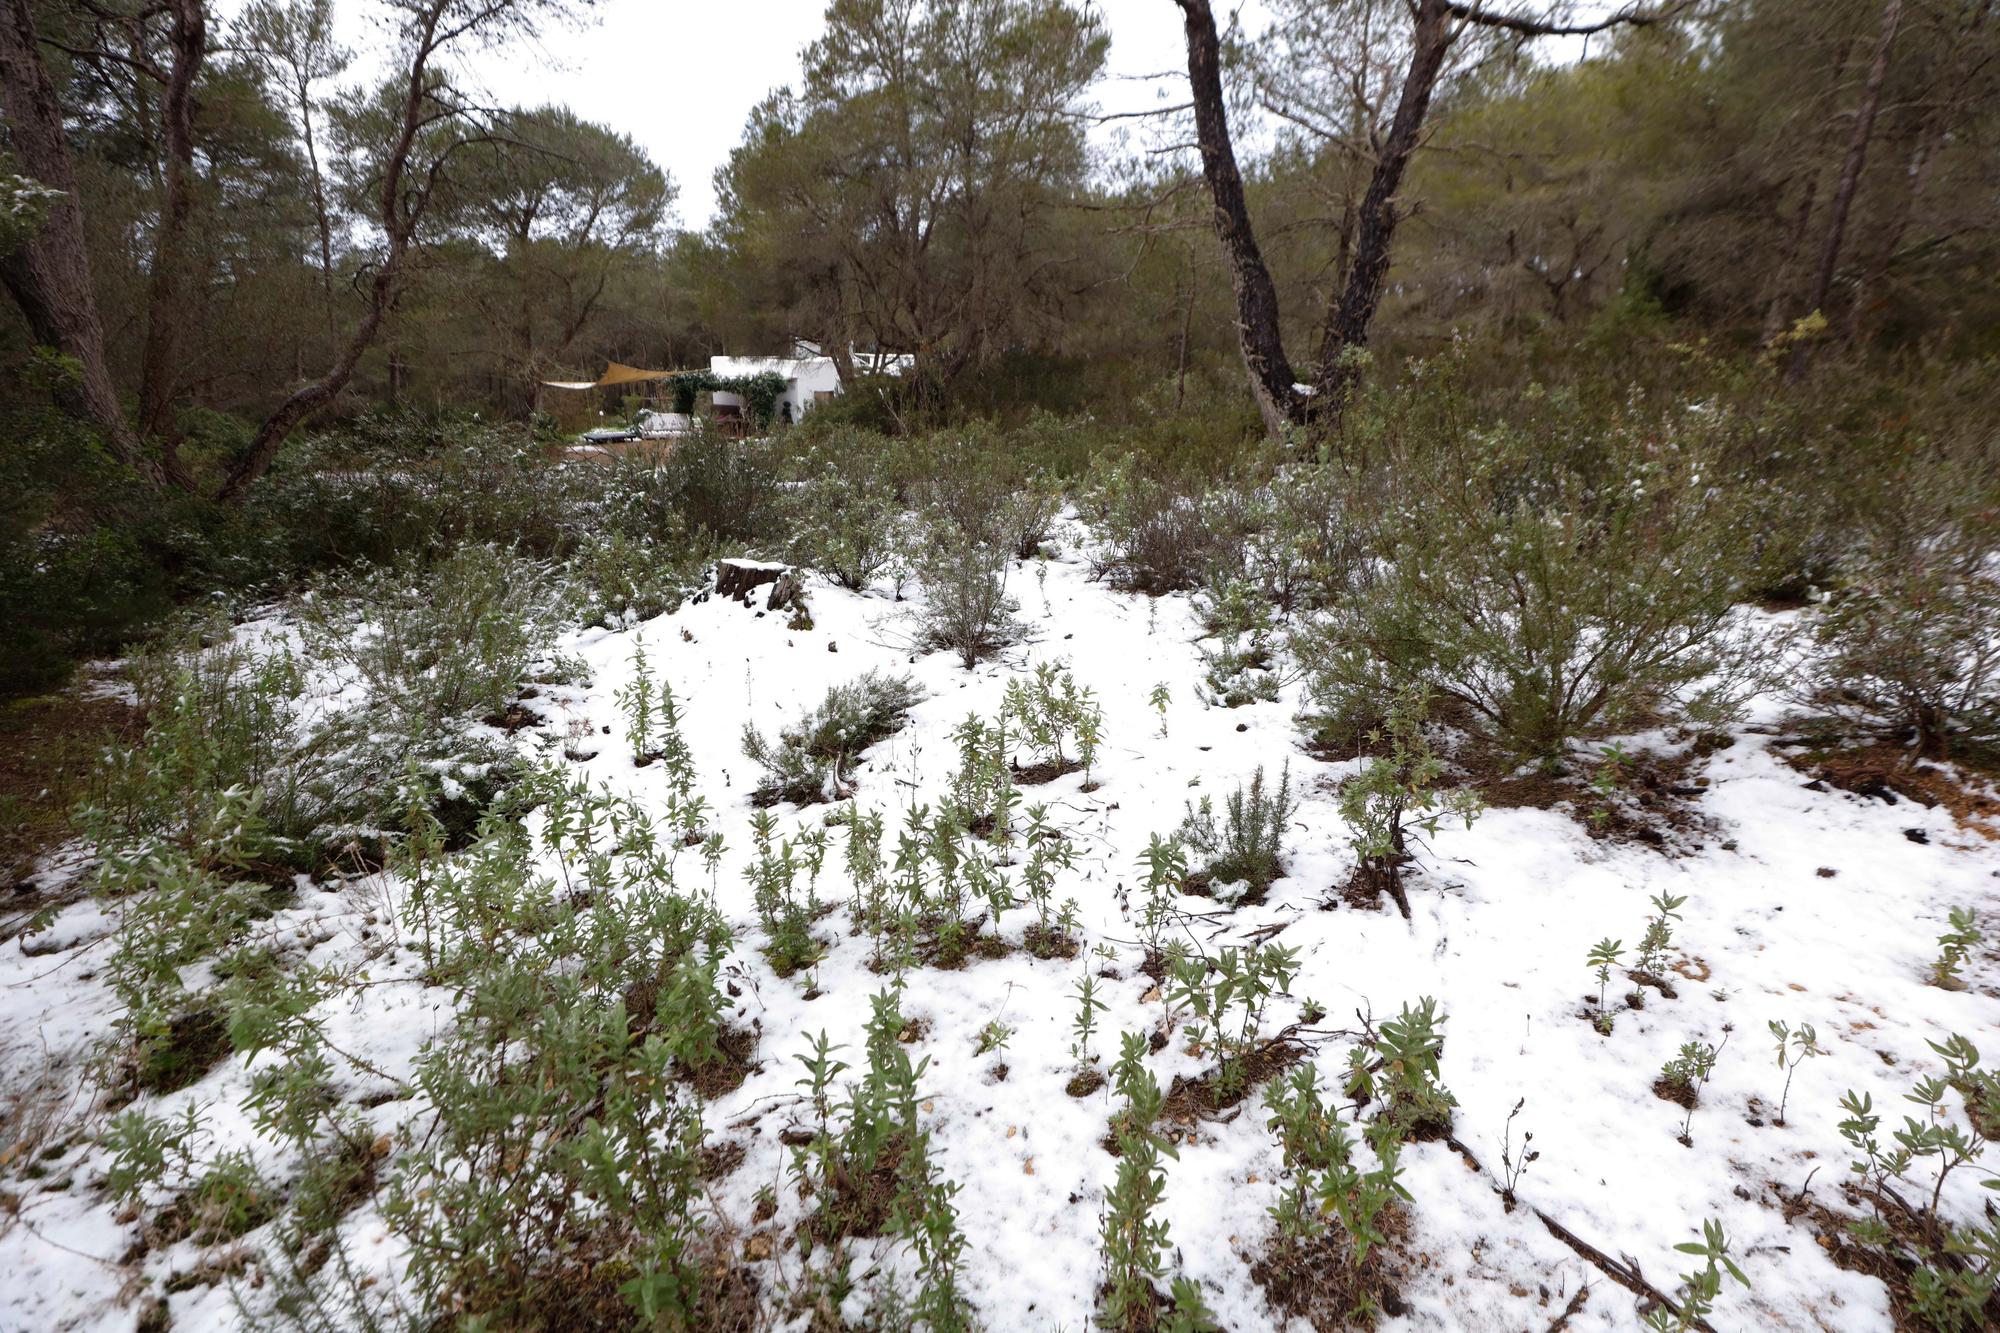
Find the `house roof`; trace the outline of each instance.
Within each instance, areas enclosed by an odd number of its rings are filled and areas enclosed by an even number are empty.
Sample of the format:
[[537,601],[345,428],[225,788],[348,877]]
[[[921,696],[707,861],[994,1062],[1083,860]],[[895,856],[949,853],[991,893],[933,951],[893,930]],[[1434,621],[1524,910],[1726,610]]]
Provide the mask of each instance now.
[[[832,366],[832,358],[826,356],[794,357],[712,356],[710,360],[710,370],[719,376],[743,376],[773,371],[789,379],[795,379],[810,370]],[[856,367],[868,373],[900,374],[913,364],[914,358],[908,353],[880,353],[857,352],[852,355]]]

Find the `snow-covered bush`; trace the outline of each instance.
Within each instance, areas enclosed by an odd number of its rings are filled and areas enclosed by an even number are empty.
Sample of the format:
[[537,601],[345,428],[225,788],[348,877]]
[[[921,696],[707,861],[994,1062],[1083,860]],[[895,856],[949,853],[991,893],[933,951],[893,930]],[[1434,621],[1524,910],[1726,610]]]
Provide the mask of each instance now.
[[880,574],[891,572],[902,562],[908,522],[898,483],[883,449],[851,431],[839,431],[788,461],[792,479],[779,506],[787,534],[787,559],[825,575],[844,588],[864,589]]
[[260,651],[238,638],[224,619],[186,621],[133,658],[129,675],[146,728],[133,742],[112,746],[99,766],[81,823],[101,855],[116,855],[121,847],[141,856],[153,841],[166,842],[207,862],[218,809],[234,800],[228,793],[256,793],[263,846],[246,849],[266,859],[286,859],[314,831],[326,813],[297,754],[302,717],[303,668],[291,653]]
[[1024,747],[1033,758],[1030,767],[1052,776],[1071,770],[1073,760],[1088,774],[1102,740],[1102,711],[1091,688],[1079,686],[1070,672],[1047,662],[1037,664],[1030,675],[1010,678],[1002,702],[1002,722],[1008,737]]
[[435,564],[386,567],[323,586],[293,605],[305,655],[318,667],[329,667],[362,694],[355,706],[334,712],[315,730],[316,786],[353,821],[379,826],[406,805],[413,773],[460,811],[459,832],[465,832],[513,766],[511,746],[480,724],[502,718],[532,680],[562,678],[575,670],[554,655],[555,637],[568,616],[564,584],[542,564],[494,546],[465,547]]
[[336,663],[366,687],[369,703],[401,728],[416,732],[458,719],[500,714],[537,672],[551,668],[550,650],[566,610],[563,585],[547,567],[496,546],[464,547],[434,565],[405,565],[374,570],[320,589],[296,605],[305,652],[318,663]]
[[923,639],[928,646],[953,651],[967,671],[1019,636],[1018,602],[1005,591],[1011,552],[999,541],[962,526],[944,514],[935,511],[927,515],[913,560],[924,599],[918,614]]
[[1764,659],[1731,611],[1741,589],[1743,504],[1713,479],[1714,455],[1696,426],[1663,437],[1654,423],[1586,413],[1573,439],[1529,439],[1501,424],[1481,431],[1449,414],[1387,442],[1369,495],[1354,507],[1370,515],[1376,569],[1367,588],[1309,615],[1292,644],[1309,671],[1310,697],[1347,732],[1365,729],[1392,698],[1415,687],[1460,705],[1473,726],[1512,758],[1559,767],[1572,740],[1663,721],[1707,727],[1727,720],[1760,676]]
[[1207,702],[1231,708],[1277,699],[1279,685],[1269,603],[1257,585],[1244,576],[1225,577],[1210,591],[1196,596],[1196,607],[1209,637],[1218,641],[1218,647],[1200,649],[1206,667],[1201,697]]
[[763,442],[732,440],[703,425],[655,463],[636,460],[619,465],[630,472],[622,490],[631,494],[643,519],[642,531],[659,531],[676,518],[691,533],[742,541],[757,541],[779,530],[779,475],[772,446]]
[[1260,894],[1284,873],[1283,844],[1286,829],[1298,805],[1292,792],[1287,760],[1275,789],[1267,790],[1263,767],[1259,767],[1248,784],[1241,784],[1225,798],[1223,815],[1218,817],[1211,797],[1204,795],[1198,805],[1191,802],[1177,838],[1199,858],[1201,876],[1219,897],[1228,885],[1243,893]]
[[[1868,537],[1866,550],[1850,561],[1849,581],[1814,617],[1810,631],[1817,651],[1809,662],[1804,698],[1820,707],[1886,728],[1911,741],[1922,756],[1939,760],[1957,749],[2000,741],[2000,524],[1990,507],[1961,516],[1921,512],[1928,506],[1913,498],[1906,502],[1908,512],[1884,514]],[[1910,478],[1913,486],[1937,485],[1969,508],[1980,500],[1991,479],[1973,488],[1941,477]]]
[[[446,953],[438,962],[465,997],[451,1027],[423,1047],[414,1080],[429,1109],[400,1160],[383,1210],[391,1228],[410,1247],[412,1287],[433,1313],[505,1323],[622,1303],[643,1322],[704,1327],[734,1294],[707,1250],[711,1224],[697,1156],[705,1133],[694,1079],[717,1059],[714,1019],[729,1003],[715,988],[715,964],[729,945],[729,930],[704,901],[675,893],[665,876],[665,858],[641,842],[644,822],[622,801],[552,781],[544,794],[564,807],[534,842],[517,826],[495,820],[463,860],[440,864],[408,911],[432,913]],[[558,859],[565,892],[535,871],[537,857]]]
[[1199,490],[1181,483],[1164,481],[1140,474],[1129,456],[1112,461],[1102,457],[1094,461],[1085,501],[1103,545],[1095,558],[1099,573],[1121,589],[1157,594],[1194,588],[1241,567],[1246,537],[1257,518],[1252,500],[1240,492],[1226,489]]
[[711,551],[705,546],[678,539],[627,535],[614,531],[587,536],[569,556],[567,569],[573,581],[576,620],[583,625],[618,628],[642,622],[677,609],[690,596],[705,585]]
[[746,756],[764,768],[766,776],[754,793],[754,799],[765,805],[787,800],[800,805],[845,799],[849,792],[849,771],[861,751],[900,730],[910,709],[925,696],[912,677],[871,670],[851,681],[831,688],[819,706],[796,723],[781,729],[774,743],[752,724],[745,724],[743,743]]

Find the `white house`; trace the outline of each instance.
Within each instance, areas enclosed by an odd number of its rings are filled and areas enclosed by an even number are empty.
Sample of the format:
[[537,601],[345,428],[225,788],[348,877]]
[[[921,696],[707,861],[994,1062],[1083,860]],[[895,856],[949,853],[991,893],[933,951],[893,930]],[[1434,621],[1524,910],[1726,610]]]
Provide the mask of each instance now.
[[[798,341],[791,357],[750,357],[712,356],[709,370],[718,377],[752,376],[769,370],[785,378],[787,384],[774,409],[779,420],[796,421],[818,403],[831,399],[842,390],[833,357],[823,355],[815,343]],[[855,368],[862,373],[899,375],[914,362],[909,354],[871,353],[851,353]],[[744,405],[740,395],[718,391],[711,398],[716,407],[734,407],[740,411]]]

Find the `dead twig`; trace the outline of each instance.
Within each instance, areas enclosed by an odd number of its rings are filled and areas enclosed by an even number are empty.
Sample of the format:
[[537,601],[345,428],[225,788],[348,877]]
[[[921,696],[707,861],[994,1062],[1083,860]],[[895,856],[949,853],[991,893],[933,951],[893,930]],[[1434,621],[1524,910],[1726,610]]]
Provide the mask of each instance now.
[[[1607,1276],[1646,1301],[1665,1308],[1678,1316],[1682,1313],[1680,1305],[1646,1280],[1635,1262],[1616,1259],[1584,1240],[1538,1207],[1528,1203],[1529,1208],[1550,1233]],[[1485,1174],[1485,1169],[1471,1149],[1453,1136],[1447,1136],[1444,1141],[1479,1171]],[[1716,1333],[1705,1320],[1695,1319],[1690,1326],[1705,1333]]]

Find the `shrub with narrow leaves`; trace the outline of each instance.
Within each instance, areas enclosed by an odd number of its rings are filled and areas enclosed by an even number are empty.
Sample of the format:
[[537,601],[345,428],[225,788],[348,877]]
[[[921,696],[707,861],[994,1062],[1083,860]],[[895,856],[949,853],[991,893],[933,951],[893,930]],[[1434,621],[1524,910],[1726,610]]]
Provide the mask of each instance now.
[[923,692],[908,675],[895,676],[872,669],[849,683],[832,687],[819,705],[801,720],[782,729],[774,742],[752,724],[745,723],[743,742],[745,755],[765,769],[765,777],[753,794],[762,805],[786,800],[801,805],[847,799],[851,767],[862,751],[900,730],[910,709],[924,698]]

